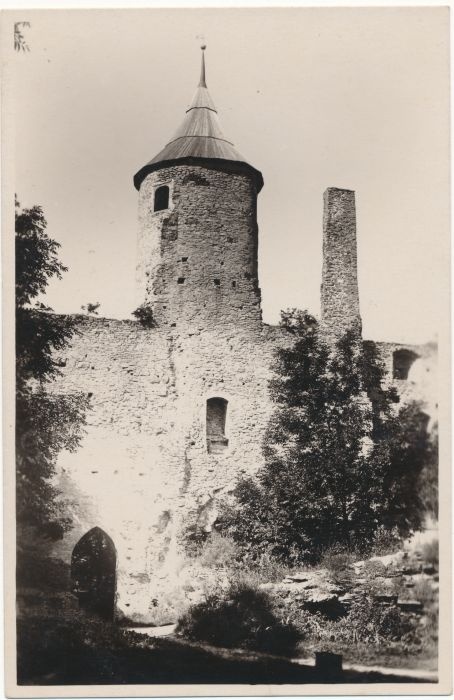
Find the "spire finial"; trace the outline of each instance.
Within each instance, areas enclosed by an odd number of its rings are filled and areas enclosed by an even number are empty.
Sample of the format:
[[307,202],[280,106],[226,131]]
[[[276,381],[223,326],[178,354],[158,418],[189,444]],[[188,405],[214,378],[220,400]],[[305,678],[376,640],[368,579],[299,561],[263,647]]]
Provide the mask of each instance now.
[[201,72],[200,76],[199,87],[207,88],[205,77],[205,64],[204,53],[206,48],[206,44],[202,44],[201,47],[202,52],[201,67]]

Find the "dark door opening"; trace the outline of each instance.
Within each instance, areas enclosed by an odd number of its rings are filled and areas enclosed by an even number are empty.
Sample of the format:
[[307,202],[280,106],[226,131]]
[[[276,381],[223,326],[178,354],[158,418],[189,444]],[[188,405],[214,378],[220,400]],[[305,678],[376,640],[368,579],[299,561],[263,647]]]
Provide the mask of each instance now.
[[116,583],[116,551],[112,540],[101,528],[95,527],[85,534],[74,547],[71,560],[71,576],[74,592],[77,596],[81,608],[106,620],[113,620],[114,614]]

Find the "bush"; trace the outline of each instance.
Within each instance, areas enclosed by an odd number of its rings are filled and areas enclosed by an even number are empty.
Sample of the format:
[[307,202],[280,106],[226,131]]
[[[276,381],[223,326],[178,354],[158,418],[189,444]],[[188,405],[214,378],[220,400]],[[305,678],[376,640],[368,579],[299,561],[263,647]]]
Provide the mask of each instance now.
[[382,561],[366,560],[364,564],[362,571],[362,575],[369,579],[374,579],[386,576],[386,567]]
[[16,561],[16,580],[19,591],[22,588],[33,588],[43,591],[70,591],[70,568],[68,564],[61,559],[43,556],[41,551],[33,551],[30,546],[26,548],[18,549]]
[[218,592],[208,595],[205,601],[194,606],[178,621],[177,632],[187,639],[228,648],[239,648],[285,655],[292,654],[299,639],[299,635],[293,625],[280,622],[273,613],[271,602],[267,594],[240,580],[232,583],[226,592]]
[[422,546],[422,556],[425,561],[430,564],[437,568],[439,564],[439,544],[438,539],[434,539],[430,542],[426,543]]
[[213,568],[224,568],[233,564],[238,555],[238,549],[235,543],[230,537],[224,536],[213,531],[201,547],[199,560],[202,566]]
[[148,328],[152,328],[156,326],[155,321],[153,316],[153,312],[152,308],[148,305],[144,303],[132,312],[132,315],[140,322],[142,326]]
[[187,529],[185,544],[186,554],[203,566],[213,569],[221,569],[228,570],[233,577],[242,577],[246,570],[248,581],[252,586],[264,582],[279,582],[295,569],[294,557],[291,564],[287,564],[274,556],[271,548],[265,545],[257,551],[249,547],[243,547],[230,536],[222,531],[213,531],[203,536],[192,527]]
[[289,565],[285,564],[274,556],[269,548],[263,550],[255,556],[249,552],[243,555],[241,561],[241,565],[248,571],[248,575],[256,577],[261,582],[279,582],[295,569],[294,565]]
[[84,683],[95,682],[111,682],[118,668],[118,656],[127,653],[130,648],[141,648],[149,642],[141,635],[118,628],[114,624],[86,617],[82,612],[75,612],[72,616],[56,614],[19,619],[17,623],[17,668],[19,684],[33,684],[36,679],[45,679],[54,683],[69,683],[80,682],[82,677]]
[[352,638],[356,641],[372,642],[379,644],[388,641],[400,641],[404,635],[412,631],[414,624],[412,620],[407,616],[402,614],[400,610],[397,606],[384,606],[375,604],[367,598],[363,599],[354,603],[347,617],[343,622],[344,629],[351,634]]

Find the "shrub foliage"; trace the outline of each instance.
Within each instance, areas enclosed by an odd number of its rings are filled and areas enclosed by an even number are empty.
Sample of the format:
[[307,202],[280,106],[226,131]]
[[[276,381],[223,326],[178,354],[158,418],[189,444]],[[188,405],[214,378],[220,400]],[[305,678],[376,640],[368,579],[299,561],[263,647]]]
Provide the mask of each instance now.
[[274,377],[269,385],[275,406],[264,440],[264,464],[255,478],[244,479],[237,485],[235,502],[226,508],[219,527],[226,531],[247,550],[259,553],[265,549],[283,559],[296,558],[313,562],[327,546],[339,543],[351,547],[358,543],[372,543],[378,528],[395,529],[401,537],[420,525],[423,513],[418,480],[428,456],[427,418],[416,403],[396,410],[398,398],[394,389],[385,384],[385,370],[374,343],[361,343],[350,331],[331,347],[325,342],[315,319],[305,312],[294,310],[282,314],[281,325],[288,334],[289,342],[277,352]]
[[231,583],[230,588],[226,591],[219,591],[208,595],[205,601],[191,607],[187,613],[179,620],[177,632],[189,640],[205,642],[214,646],[220,646],[228,648],[239,648],[285,655],[292,653],[299,639],[299,634],[293,626],[279,621],[273,613],[271,603],[267,594],[246,582],[240,579]]
[[141,305],[132,312],[132,315],[140,322],[142,326],[148,328],[152,328],[156,326],[155,320],[153,314],[153,308],[148,304],[144,303]]

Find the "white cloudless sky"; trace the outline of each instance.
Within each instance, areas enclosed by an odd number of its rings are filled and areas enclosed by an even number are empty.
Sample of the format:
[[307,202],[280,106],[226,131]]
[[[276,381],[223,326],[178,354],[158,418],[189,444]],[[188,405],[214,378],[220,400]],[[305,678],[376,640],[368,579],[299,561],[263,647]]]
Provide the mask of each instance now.
[[100,301],[100,315],[128,319],[135,306],[137,196],[132,175],[166,144],[181,121],[198,82],[201,41],[206,42],[207,83],[226,136],[263,175],[266,184],[259,196],[259,271],[265,322],[277,322],[280,309],[295,306],[318,313],[322,262],[322,196],[329,185],[356,190],[360,300],[365,338],[419,343],[433,338],[447,320],[449,289],[449,101],[449,8],[379,8],[51,10],[24,10],[7,13],[7,22],[30,21],[31,27],[23,30],[31,51],[10,54],[8,66],[15,137],[15,188],[22,206],[42,205],[48,222],[48,233],[62,244],[60,257],[69,268],[62,281],[51,282],[46,300],[57,312],[79,312],[83,303]]

